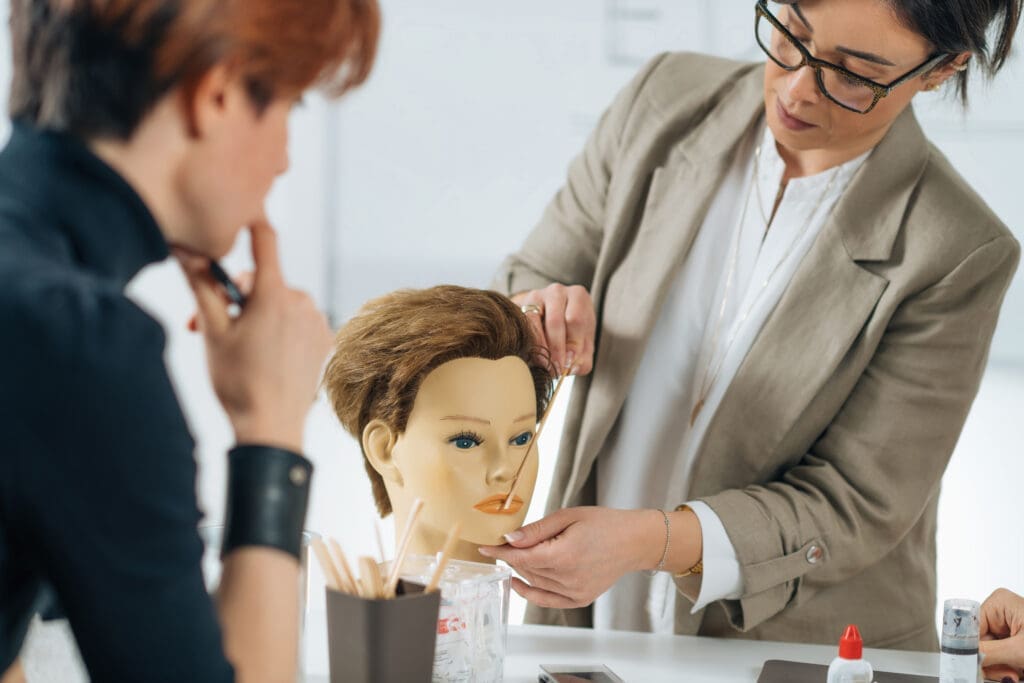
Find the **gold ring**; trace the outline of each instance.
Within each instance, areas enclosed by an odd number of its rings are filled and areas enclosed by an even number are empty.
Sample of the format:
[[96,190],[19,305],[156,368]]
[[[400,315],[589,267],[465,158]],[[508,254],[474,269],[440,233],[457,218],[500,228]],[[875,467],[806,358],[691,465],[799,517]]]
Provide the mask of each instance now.
[[522,312],[527,315],[531,314],[535,314],[543,316],[543,311],[542,307],[536,304],[526,304],[521,306]]

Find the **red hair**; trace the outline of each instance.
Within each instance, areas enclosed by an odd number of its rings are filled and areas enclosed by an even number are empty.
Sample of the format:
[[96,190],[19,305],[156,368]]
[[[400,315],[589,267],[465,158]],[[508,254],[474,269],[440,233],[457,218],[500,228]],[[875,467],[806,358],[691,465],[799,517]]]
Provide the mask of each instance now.
[[[319,87],[331,96],[338,96],[365,80],[373,64],[380,27],[379,10],[375,0],[191,0],[182,3],[182,9],[156,53],[154,72],[157,78],[179,80],[186,89],[192,86],[215,64],[226,63],[237,69],[260,98],[296,96],[311,86]],[[164,5],[166,0],[133,1],[119,0],[107,4],[124,6],[139,5]]]
[[12,0],[11,13],[14,72],[10,104],[12,117],[42,127],[65,130],[83,137],[111,136],[127,140],[156,101],[177,87],[189,98],[203,76],[217,65],[227,65],[244,81],[258,109],[276,98],[296,97],[309,87],[318,87],[335,97],[366,80],[374,61],[380,28],[380,15],[376,0]]

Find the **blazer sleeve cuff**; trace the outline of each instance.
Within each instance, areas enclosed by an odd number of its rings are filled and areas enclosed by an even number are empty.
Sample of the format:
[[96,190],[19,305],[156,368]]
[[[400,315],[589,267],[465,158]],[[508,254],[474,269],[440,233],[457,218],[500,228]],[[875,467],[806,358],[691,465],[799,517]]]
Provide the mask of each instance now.
[[804,575],[828,563],[830,558],[827,546],[820,538],[801,539],[794,529],[783,532],[762,506],[752,497],[740,490],[729,490],[702,500],[717,516],[726,531],[740,567],[741,593],[736,599],[726,599],[721,602],[734,628],[743,631],[750,630],[779,613],[796,598]]
[[701,575],[675,579],[681,593],[695,603],[690,613],[695,614],[713,602],[724,599],[738,599],[743,593],[741,569],[735,550],[719,517],[707,504],[699,501],[686,503],[696,515],[700,524],[703,541],[703,551],[702,555],[703,571]]

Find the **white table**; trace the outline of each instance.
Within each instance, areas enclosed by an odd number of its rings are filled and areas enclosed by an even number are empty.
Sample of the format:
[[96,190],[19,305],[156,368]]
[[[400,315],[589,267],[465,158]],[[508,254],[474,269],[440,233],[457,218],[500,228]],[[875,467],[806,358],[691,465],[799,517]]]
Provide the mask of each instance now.
[[[826,664],[836,655],[836,647],[644,634],[535,626],[511,626],[509,633],[505,678],[506,683],[536,683],[540,664],[605,664],[630,683],[755,683],[764,661],[772,658]],[[86,681],[84,672],[73,653],[72,640],[65,622],[53,622],[47,625],[35,624],[26,647],[26,669],[32,681],[60,681],[67,683]],[[315,609],[310,611],[306,629],[303,683],[329,683],[325,612]],[[938,654],[884,650],[866,650],[865,655],[878,670],[917,674],[936,675],[938,668]]]
[[[645,634],[622,632],[597,632],[591,630],[536,626],[511,626],[504,677],[507,683],[536,683],[540,664],[606,664],[627,682],[718,683],[755,683],[764,661],[772,658],[827,664],[836,656],[837,647]],[[865,650],[865,656],[877,670],[915,674],[938,675],[938,654],[884,650]],[[305,683],[327,683],[329,679],[326,651],[326,637],[317,639],[316,634],[326,632],[325,615],[312,613],[307,628],[310,635],[306,650]]]

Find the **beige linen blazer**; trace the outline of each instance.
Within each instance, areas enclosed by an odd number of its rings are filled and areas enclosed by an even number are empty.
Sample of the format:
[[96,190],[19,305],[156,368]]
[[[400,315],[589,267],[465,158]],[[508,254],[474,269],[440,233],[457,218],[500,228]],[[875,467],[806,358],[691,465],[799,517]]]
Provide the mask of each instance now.
[[[848,622],[858,624],[869,646],[935,650],[935,526],[940,481],[978,387],[1001,302],[1019,259],[1019,246],[1007,229],[926,138],[908,107],[855,176],[753,344],[712,419],[692,471],[690,490],[677,492],[679,502],[702,499],[720,516],[741,563],[744,593],[740,599],[717,602],[693,616],[689,600],[677,600],[677,633],[834,644]],[[560,282],[588,286],[598,309],[598,345],[594,373],[575,382],[548,508],[594,504],[595,460],[618,415],[675,271],[680,267],[741,138],[763,113],[763,66],[688,54],[669,54],[652,61],[613,102],[522,249],[505,261],[493,286],[509,294]],[[590,610],[531,610],[528,620],[588,626]]]

